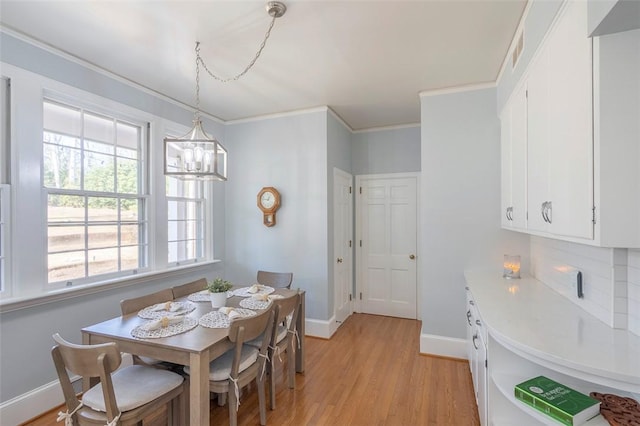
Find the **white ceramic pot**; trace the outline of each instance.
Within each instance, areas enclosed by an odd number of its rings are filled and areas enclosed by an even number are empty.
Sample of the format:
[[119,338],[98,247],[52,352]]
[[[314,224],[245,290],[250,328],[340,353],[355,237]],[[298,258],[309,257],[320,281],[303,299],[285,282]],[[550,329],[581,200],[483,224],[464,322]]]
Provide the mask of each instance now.
[[223,292],[219,293],[212,293],[210,294],[212,307],[215,308],[220,308],[225,306],[226,304],[227,296],[227,292]]

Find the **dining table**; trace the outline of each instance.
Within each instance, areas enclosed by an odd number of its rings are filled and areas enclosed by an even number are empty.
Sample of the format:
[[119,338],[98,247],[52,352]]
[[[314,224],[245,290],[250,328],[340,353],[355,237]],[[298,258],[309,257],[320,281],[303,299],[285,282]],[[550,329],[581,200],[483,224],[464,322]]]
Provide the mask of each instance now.
[[[210,328],[199,324],[190,330],[167,337],[151,338],[134,337],[132,333],[148,320],[140,317],[138,312],[110,319],[81,329],[83,344],[96,344],[110,342],[117,342],[120,351],[181,365],[189,366],[189,405],[188,409],[190,425],[205,426],[210,425],[209,363],[233,347],[228,337],[229,328]],[[271,294],[287,297],[300,293],[300,308],[296,326],[299,342],[296,346],[295,371],[303,374],[305,366],[305,291],[282,288],[275,288]],[[174,300],[178,302],[188,301],[193,310],[185,315],[197,321],[218,308],[213,308],[211,302],[206,300],[196,301],[190,295]],[[246,297],[246,288],[237,287],[232,288],[233,296],[228,297],[226,307],[239,307],[241,301],[246,298],[234,294],[238,291]],[[87,379],[83,379],[83,391],[87,390],[95,383]]]

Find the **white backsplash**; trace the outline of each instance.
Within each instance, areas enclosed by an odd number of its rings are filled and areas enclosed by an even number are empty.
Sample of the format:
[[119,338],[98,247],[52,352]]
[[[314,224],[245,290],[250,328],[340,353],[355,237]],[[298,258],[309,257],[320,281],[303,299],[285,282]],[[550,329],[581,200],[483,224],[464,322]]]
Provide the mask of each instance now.
[[[615,248],[607,248],[595,247],[539,237],[530,236],[531,271],[532,275],[613,328],[627,329],[640,336],[640,251]],[[581,271],[582,275],[584,298],[577,298],[575,278],[577,271]]]
[[630,249],[628,252],[628,285],[627,289],[628,329],[633,333],[640,336],[640,250],[636,249]]

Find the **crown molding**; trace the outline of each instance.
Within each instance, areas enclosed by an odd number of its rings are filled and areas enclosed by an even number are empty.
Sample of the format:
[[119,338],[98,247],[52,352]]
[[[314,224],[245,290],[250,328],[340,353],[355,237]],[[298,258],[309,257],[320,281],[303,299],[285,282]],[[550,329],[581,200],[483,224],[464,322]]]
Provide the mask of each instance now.
[[263,120],[306,114],[320,112],[327,112],[330,108],[326,106],[319,106],[317,107],[313,107],[275,113],[254,116],[238,119],[230,120],[223,122],[227,125],[230,125]]
[[458,93],[492,88],[496,88],[496,82],[487,82],[485,83],[481,83],[449,87],[445,88],[426,90],[420,92],[419,95],[420,98],[424,97]]
[[421,127],[421,123],[410,123],[406,124],[396,125],[382,126],[369,128],[356,130],[351,132],[355,134],[360,133],[364,133],[380,131],[396,130],[401,129]]

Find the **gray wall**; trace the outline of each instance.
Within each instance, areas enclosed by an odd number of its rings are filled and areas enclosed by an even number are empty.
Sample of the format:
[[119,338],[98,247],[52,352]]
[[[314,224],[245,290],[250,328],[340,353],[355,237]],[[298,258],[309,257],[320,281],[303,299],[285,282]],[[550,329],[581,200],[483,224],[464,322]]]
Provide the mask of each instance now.
[[421,97],[421,121],[422,125],[421,144],[421,214],[420,227],[422,286],[422,332],[427,334],[464,339],[466,333],[465,310],[464,270],[468,268],[492,268],[500,272],[504,253],[519,254],[526,259],[529,253],[528,236],[500,229],[500,127],[496,111],[496,89],[486,89],[467,92]]
[[354,175],[412,172],[421,171],[420,156],[420,126],[386,129],[373,131],[357,132],[352,135],[352,169]]
[[[327,199],[327,111],[319,111],[228,125],[226,132],[226,138],[229,151],[229,179],[226,183],[226,249],[225,264],[227,278],[233,282],[248,283],[254,282],[257,269],[293,272],[292,288],[300,288],[306,291],[306,314],[308,318],[324,320],[329,318],[329,291],[327,271],[328,240]],[[280,192],[282,201],[277,214],[277,224],[270,228],[263,226],[263,216],[257,205],[257,194],[263,186],[273,186]]]

